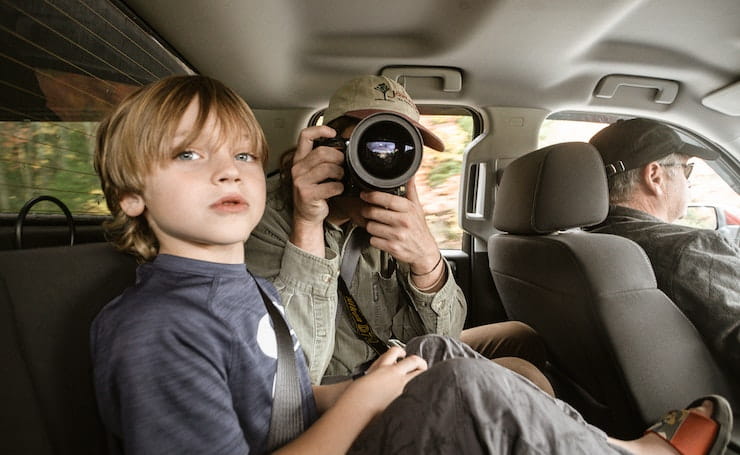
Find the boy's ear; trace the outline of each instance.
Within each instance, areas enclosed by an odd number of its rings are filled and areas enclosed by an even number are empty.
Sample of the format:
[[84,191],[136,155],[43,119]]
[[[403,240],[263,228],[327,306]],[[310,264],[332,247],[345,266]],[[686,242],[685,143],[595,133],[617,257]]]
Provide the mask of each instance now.
[[145,207],[145,203],[141,195],[136,194],[132,193],[126,193],[120,198],[119,204],[124,213],[130,217],[136,217],[140,215],[144,212]]

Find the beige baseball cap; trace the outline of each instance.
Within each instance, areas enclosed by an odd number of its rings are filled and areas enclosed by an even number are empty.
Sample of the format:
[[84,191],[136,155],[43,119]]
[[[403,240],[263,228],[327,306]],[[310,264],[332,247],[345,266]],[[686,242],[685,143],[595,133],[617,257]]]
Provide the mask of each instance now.
[[402,85],[396,81],[384,76],[367,75],[358,77],[348,81],[335,91],[324,114],[323,124],[327,124],[333,120],[342,116],[347,116],[361,120],[370,115],[382,112],[388,112],[400,115],[415,125],[420,131],[424,144],[433,149],[440,151],[444,151],[444,144],[441,139],[425,127],[419,123],[420,114],[415,104]]

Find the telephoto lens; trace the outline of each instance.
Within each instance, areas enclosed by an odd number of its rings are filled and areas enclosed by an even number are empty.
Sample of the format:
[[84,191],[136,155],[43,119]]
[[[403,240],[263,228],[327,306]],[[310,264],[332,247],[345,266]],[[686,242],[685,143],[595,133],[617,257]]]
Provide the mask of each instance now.
[[401,116],[389,113],[378,113],[367,117],[358,123],[347,143],[345,153],[346,168],[349,174],[349,185],[345,185],[345,193],[351,193],[363,190],[375,190],[404,195],[407,182],[417,171],[421,163],[423,152],[423,144],[420,132],[413,124]]
[[409,121],[400,115],[388,113],[376,113],[365,118],[358,123],[348,140],[339,137],[314,140],[314,148],[321,146],[333,147],[345,153],[345,172],[343,196],[358,195],[360,191],[381,191],[405,196],[407,181],[418,171],[423,155],[423,142],[419,130]]

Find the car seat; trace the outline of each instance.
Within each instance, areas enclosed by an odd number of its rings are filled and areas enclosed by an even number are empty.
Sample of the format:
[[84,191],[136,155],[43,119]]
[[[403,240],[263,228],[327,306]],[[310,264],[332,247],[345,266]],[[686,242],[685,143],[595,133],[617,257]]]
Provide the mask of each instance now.
[[731,398],[727,383],[693,325],[657,286],[651,265],[643,250],[631,240],[613,235],[582,232],[579,228],[599,223],[606,217],[608,209],[608,189],[603,163],[596,149],[588,143],[572,142],[547,147],[513,160],[504,171],[493,214],[494,227],[503,232],[492,235],[488,241],[489,266],[508,318],[528,323],[542,336],[548,347],[551,367],[549,371],[559,396],[574,405],[588,421],[615,437],[634,438],[667,410],[683,408],[690,398],[715,393]]
[[107,438],[99,418],[93,390],[89,340],[89,328],[93,319],[103,305],[134,283],[136,263],[133,257],[117,251],[108,243],[90,243],[85,245],[6,251],[0,252],[0,432],[0,454],[107,454]]

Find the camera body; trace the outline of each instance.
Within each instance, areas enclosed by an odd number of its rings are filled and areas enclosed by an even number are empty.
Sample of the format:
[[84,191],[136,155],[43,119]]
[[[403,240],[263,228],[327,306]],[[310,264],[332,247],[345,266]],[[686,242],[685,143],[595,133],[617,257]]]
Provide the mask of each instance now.
[[412,123],[402,116],[390,113],[376,113],[365,118],[358,123],[348,140],[341,138],[325,138],[314,141],[314,147],[323,146],[333,147],[343,152],[345,156],[345,175],[342,181],[345,186],[342,196],[356,196],[361,191],[381,191],[403,196],[406,192],[406,183],[418,171],[423,155],[423,142],[420,132]]

